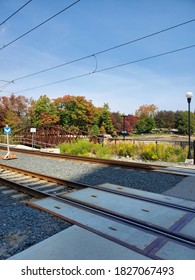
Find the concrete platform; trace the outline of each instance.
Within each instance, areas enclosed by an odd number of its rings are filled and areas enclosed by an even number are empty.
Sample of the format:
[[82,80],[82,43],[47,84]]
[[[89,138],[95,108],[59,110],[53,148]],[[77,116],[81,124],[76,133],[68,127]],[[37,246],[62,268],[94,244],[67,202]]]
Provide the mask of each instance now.
[[180,198],[189,199],[195,201],[195,176],[189,176],[185,178],[182,181],[172,188],[164,192],[163,194],[171,196],[174,196]]
[[104,238],[88,231],[77,226],[73,226],[29,248],[20,253],[15,255],[7,260],[150,260],[147,257],[124,247]]

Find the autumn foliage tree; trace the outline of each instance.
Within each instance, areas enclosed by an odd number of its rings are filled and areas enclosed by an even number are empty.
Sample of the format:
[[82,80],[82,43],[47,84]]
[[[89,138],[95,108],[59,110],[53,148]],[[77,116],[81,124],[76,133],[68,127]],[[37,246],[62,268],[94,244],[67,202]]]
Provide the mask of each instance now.
[[3,127],[6,125],[9,125],[14,130],[26,125],[28,121],[28,109],[30,105],[30,100],[27,98],[23,96],[16,96],[13,94],[10,96],[4,96],[0,97],[0,126]]
[[137,123],[137,118],[134,116],[130,114],[126,116],[125,121],[125,127],[127,132],[129,133],[133,131],[134,131],[135,128]]
[[92,127],[94,116],[94,106],[91,101],[87,101],[84,96],[77,96],[65,95],[65,96],[58,98],[54,99],[54,104],[57,110],[59,118],[59,125],[63,126],[64,128],[75,127],[76,127],[82,130],[87,130]]
[[[123,116],[120,112],[111,112],[111,111],[107,102],[101,107],[94,106],[91,100],[87,100],[84,96],[65,95],[62,97],[51,99],[45,95],[40,96],[37,100],[27,98],[23,96],[17,96],[13,94],[9,96],[0,96],[0,127],[2,128],[8,124],[15,131],[27,126],[39,127],[44,126],[60,126],[68,130],[83,130],[92,135],[105,134],[120,135],[124,129]],[[134,116],[129,114],[125,116],[125,130],[129,133],[136,130],[139,133],[150,133],[154,127],[171,129],[175,128],[181,133],[187,133],[187,120],[186,113],[182,111],[173,112],[171,111],[157,111],[157,107],[153,104],[149,105],[143,105],[139,107]],[[194,115],[192,112],[191,117],[191,131],[195,132],[194,123]]]
[[40,127],[41,126],[49,126],[57,124],[59,120],[59,118],[57,110],[53,102],[45,95],[43,96],[41,96],[38,100],[33,103],[31,110],[31,112],[33,116],[32,121],[32,125]]
[[114,127],[114,131],[117,133],[120,133],[122,130],[122,115],[118,112],[112,112],[111,115],[111,119]]
[[138,110],[136,110],[135,115],[136,118],[140,119],[144,119],[146,117],[154,117],[158,108],[153,104],[149,105],[143,105],[138,108]]
[[136,110],[135,117],[136,117],[138,121],[137,120],[136,128],[138,133],[150,133],[155,127],[155,122],[154,117],[158,108],[153,104],[149,105],[144,105],[140,106],[138,110]]

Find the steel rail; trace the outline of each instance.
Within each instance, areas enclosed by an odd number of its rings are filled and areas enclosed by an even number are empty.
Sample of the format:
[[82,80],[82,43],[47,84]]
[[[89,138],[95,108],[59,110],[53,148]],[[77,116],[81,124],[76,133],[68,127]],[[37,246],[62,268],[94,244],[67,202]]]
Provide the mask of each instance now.
[[[149,225],[145,222],[137,221],[124,216],[119,213],[114,213],[107,211],[104,208],[103,210],[93,205],[89,205],[82,202],[82,203],[73,199],[61,197],[54,195],[49,195],[49,197],[54,199],[57,201],[68,204],[68,205],[76,207],[80,209],[88,211],[104,217],[133,226],[162,236],[168,238],[172,240],[178,241],[194,247],[195,250],[195,239],[190,237],[179,234],[175,232],[170,232],[157,226]],[[41,206],[32,204],[31,202],[27,202],[27,204],[31,206],[52,214],[55,215],[53,211],[51,210],[46,210]],[[83,226],[82,225],[69,218],[65,218],[65,217],[59,214],[56,214],[56,217],[58,217],[67,221],[74,224],[78,224],[79,226]]]
[[94,186],[74,181],[70,181],[63,179],[58,178],[30,171],[14,167],[1,164],[0,163],[0,168],[6,169],[23,174],[25,175],[34,177],[45,180],[49,182],[60,184],[64,185],[68,187],[77,189],[90,188],[96,189],[112,193],[119,195],[149,202],[169,207],[190,212],[195,213],[195,209],[186,206],[182,206],[174,203],[167,202],[163,202],[156,199],[144,197],[139,195],[131,194],[126,193],[115,190],[107,189],[106,187],[100,186]]
[[29,187],[23,185],[12,181],[7,179],[1,178],[0,176],[0,183],[12,188],[21,192],[37,198],[44,198],[49,196],[44,192],[40,191],[39,191]]
[[63,179],[58,178],[51,176],[46,175],[22,169],[19,169],[19,168],[6,165],[0,164],[0,168],[10,170],[14,172],[22,173],[23,174],[29,176],[34,177],[45,180],[49,182],[66,185],[67,187],[76,188],[81,188],[92,187],[89,185],[85,184],[81,183],[83,184],[74,181],[70,181]]
[[[102,215],[125,223],[131,225],[138,227],[142,229],[148,230],[154,233],[159,234],[160,234],[166,237],[186,244],[195,246],[195,239],[190,237],[179,234],[175,232],[170,232],[167,230],[155,225],[149,224],[149,226],[146,222],[134,219],[113,211],[109,211],[105,209],[102,209],[89,203],[80,202],[75,199],[61,197],[53,194],[49,194],[42,191],[36,190],[33,189],[11,181],[6,179],[0,178],[0,181],[7,185],[11,185],[12,188],[19,190],[25,193],[27,193],[33,196],[33,197],[42,198],[40,199],[49,197],[61,202],[66,203],[67,203],[72,206],[78,207],[88,211]],[[27,204],[31,205],[31,203],[27,202]],[[78,183],[77,186],[79,185]],[[35,207],[38,208],[40,207]]]
[[184,206],[174,203],[159,201],[158,199],[150,198],[145,197],[140,195],[126,193],[115,190],[107,189],[106,187],[100,186],[90,186],[90,188],[91,188],[108,192],[127,197],[132,198],[139,200],[140,200],[153,203],[156,204],[162,205],[167,207],[174,208],[180,210],[182,210],[190,212],[195,213],[195,208],[191,208],[186,206]]
[[[5,165],[0,164],[0,168],[7,169],[16,172],[21,173],[25,175],[34,177],[45,180],[49,182],[60,184],[64,185],[71,188],[81,189],[86,188],[91,188],[101,190],[119,195],[149,202],[153,203],[157,203],[160,205],[166,206],[168,207],[186,211],[195,213],[195,209],[189,207],[183,206],[173,203],[167,202],[163,202],[155,199],[147,198],[143,196],[133,194],[129,194],[115,190],[108,189],[101,186],[94,186],[82,183],[79,183],[74,181],[70,181],[46,175],[33,172]],[[4,183],[6,183],[5,180]]]
[[63,202],[68,203],[72,205],[72,203],[85,209],[88,209],[92,211],[96,211],[101,214],[114,218],[118,219],[117,220],[125,222],[131,225],[137,226],[143,229],[147,229],[155,233],[159,233],[164,235],[165,236],[175,240],[179,240],[185,243],[190,244],[195,246],[195,238],[191,238],[187,236],[181,235],[183,234],[178,234],[175,232],[170,232],[167,230],[161,227],[150,224],[149,226],[146,222],[132,218],[130,218],[124,215],[124,216],[119,213],[114,212],[106,210],[104,207],[103,210],[100,206],[100,208],[89,203],[80,202],[75,199],[70,198],[66,198],[58,196],[52,196],[57,200]]
[[[64,155],[59,154],[55,153],[44,152],[32,150],[28,150],[16,148],[11,147],[13,148],[10,149],[14,152],[22,153],[27,154],[44,157],[56,158],[58,159],[71,160],[76,161],[87,162],[91,164],[104,164],[104,165],[121,167],[125,168],[142,170],[147,171],[154,171],[159,168],[163,169],[168,167],[167,166],[161,165],[154,165],[146,163],[140,163],[124,161],[95,158],[82,156]],[[6,149],[6,147],[1,146],[2,149]]]
[[[173,169],[169,169],[169,166],[156,164],[146,163],[131,162],[127,161],[114,160],[95,158],[83,156],[63,155],[55,153],[45,152],[33,150],[28,150],[16,148],[11,147],[11,151],[31,155],[45,157],[55,158],[63,160],[77,161],[84,162],[91,164],[99,164],[107,166],[117,167],[129,169],[133,169],[143,171],[154,172],[156,171],[160,173],[171,174],[177,176],[190,176],[192,173],[194,176],[194,172],[192,172],[188,169],[184,167],[182,172],[181,167],[174,167]],[[1,145],[1,149],[6,149],[6,147]]]

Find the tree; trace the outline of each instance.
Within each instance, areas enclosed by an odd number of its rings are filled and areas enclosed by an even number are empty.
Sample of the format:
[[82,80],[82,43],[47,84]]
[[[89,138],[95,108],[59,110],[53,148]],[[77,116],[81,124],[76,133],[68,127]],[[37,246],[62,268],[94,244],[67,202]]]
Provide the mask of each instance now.
[[[179,117],[178,120],[178,132],[181,134],[188,134],[188,112],[186,111],[187,112],[182,112]],[[194,133],[195,131],[195,116],[191,111],[190,114],[190,129],[191,133]]]
[[136,110],[135,115],[136,118],[141,119],[147,117],[154,117],[158,108],[153,104],[149,105],[144,105],[140,106],[138,110]]
[[100,134],[100,130],[98,126],[95,124],[90,131],[90,135],[93,136],[98,136]]
[[169,131],[174,128],[175,128],[175,113],[172,111],[158,111],[156,115],[154,117],[156,125],[156,127],[162,129],[160,128],[165,128],[169,130]]
[[15,96],[13,93],[10,97],[4,96],[0,97],[0,117],[1,115],[0,122],[0,126],[2,127],[8,124],[13,129],[11,130],[15,130],[23,126],[27,123],[28,119],[28,111],[30,104],[30,100],[27,98],[23,96]]
[[101,108],[99,108],[98,123],[99,128],[100,126],[100,132],[101,130],[103,134],[108,133],[112,133],[114,131],[114,127],[112,122],[110,109],[108,104],[106,103],[103,104],[105,105]]
[[142,118],[138,120],[136,127],[138,133],[151,133],[152,129],[156,128],[155,127],[155,123],[154,118],[147,116],[149,117]]
[[111,114],[111,118],[114,129],[117,133],[120,133],[122,130],[122,115],[118,112],[112,112]]
[[125,120],[125,124],[126,130],[129,134],[131,132],[135,129],[137,122],[137,118],[134,116],[130,114],[126,116]]
[[44,126],[49,126],[57,124],[59,120],[58,113],[56,108],[52,101],[45,95],[44,96],[40,96],[40,98],[36,101],[33,104],[31,109],[33,117],[32,121],[32,125],[39,126],[37,127]]
[[178,129],[180,119],[182,118],[182,113],[185,111],[179,111],[179,110],[175,112],[175,129]]
[[64,95],[66,96],[60,98],[54,99],[54,103],[58,111],[59,120],[59,124],[66,128],[72,127],[76,127],[82,130],[88,130],[93,125],[94,115],[94,106],[91,101],[87,101],[84,96],[76,96]]

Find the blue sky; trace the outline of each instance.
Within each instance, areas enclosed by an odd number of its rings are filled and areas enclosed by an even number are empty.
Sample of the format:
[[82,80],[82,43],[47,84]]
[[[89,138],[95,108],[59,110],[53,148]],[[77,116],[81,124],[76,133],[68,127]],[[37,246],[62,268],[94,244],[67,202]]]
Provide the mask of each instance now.
[[[68,94],[85,96],[87,100],[91,100],[95,106],[101,106],[105,103],[109,104],[111,111],[129,114],[134,114],[136,109],[145,104],[154,104],[161,110],[187,110],[187,105],[185,94],[188,90],[194,93],[191,110],[195,109],[195,47],[160,57],[119,67],[105,71],[100,70],[133,61],[190,46],[195,44],[195,21],[160,34],[94,56],[89,56],[99,52],[190,20],[195,19],[195,0],[80,0],[79,2],[56,17],[27,35],[6,47],[0,50],[0,85],[1,95],[8,95],[12,93],[36,99],[45,94],[52,99]],[[33,0],[14,16],[0,26],[0,49],[2,47],[76,1],[76,0]],[[0,23],[29,0],[0,0]],[[85,57],[87,58],[41,74],[18,80],[4,88],[5,83],[1,80],[10,81],[41,70]],[[75,77],[81,75],[85,76],[76,79],[72,79],[59,83],[38,88],[34,88],[42,85]]]

